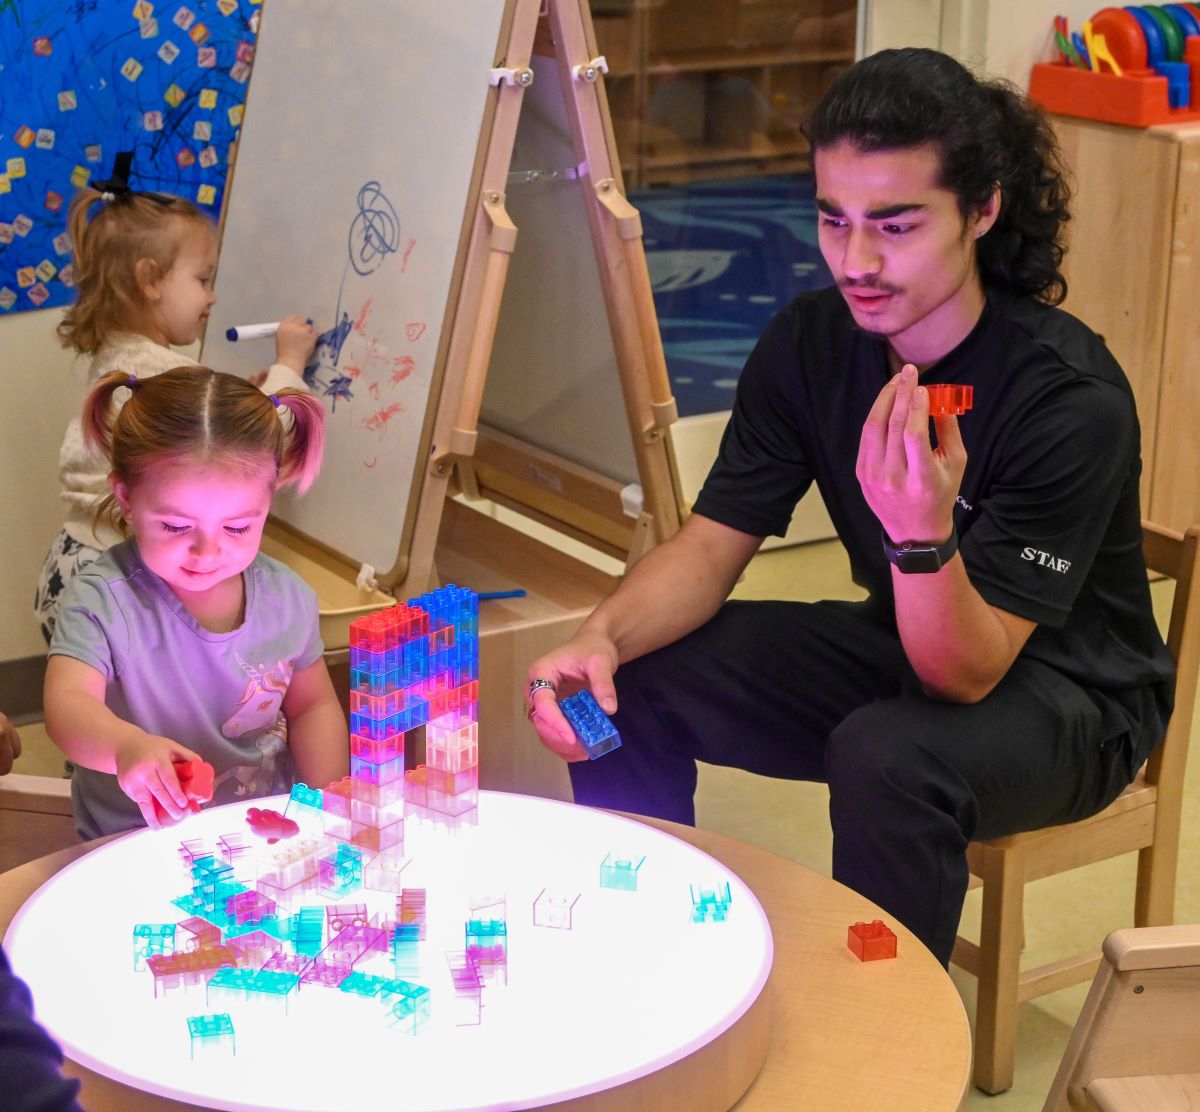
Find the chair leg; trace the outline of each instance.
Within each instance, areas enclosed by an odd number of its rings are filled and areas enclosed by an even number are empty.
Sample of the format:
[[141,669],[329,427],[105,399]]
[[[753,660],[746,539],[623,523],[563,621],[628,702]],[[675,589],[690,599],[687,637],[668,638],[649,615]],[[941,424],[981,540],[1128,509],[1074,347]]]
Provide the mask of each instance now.
[[1157,841],[1139,851],[1138,860],[1135,899],[1135,927],[1171,925],[1174,921],[1176,882],[1178,863],[1178,842],[1165,837],[1162,842]]
[[1016,1035],[1018,985],[1023,928],[1024,864],[1021,852],[991,850],[984,847],[981,873],[984,884],[980,941],[975,1041],[974,1083],[982,1091],[993,1094],[1005,1091],[1012,1086]]

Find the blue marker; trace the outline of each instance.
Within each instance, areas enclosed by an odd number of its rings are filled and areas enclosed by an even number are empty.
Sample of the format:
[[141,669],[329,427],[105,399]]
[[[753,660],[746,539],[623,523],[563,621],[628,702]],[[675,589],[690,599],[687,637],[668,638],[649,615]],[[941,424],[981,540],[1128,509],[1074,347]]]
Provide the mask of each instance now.
[[281,322],[262,323],[231,327],[226,330],[226,339],[231,342],[270,337],[277,333],[280,323]]
[[526,597],[526,591],[521,589],[507,591],[485,592],[479,593],[477,597],[481,600],[505,599]]

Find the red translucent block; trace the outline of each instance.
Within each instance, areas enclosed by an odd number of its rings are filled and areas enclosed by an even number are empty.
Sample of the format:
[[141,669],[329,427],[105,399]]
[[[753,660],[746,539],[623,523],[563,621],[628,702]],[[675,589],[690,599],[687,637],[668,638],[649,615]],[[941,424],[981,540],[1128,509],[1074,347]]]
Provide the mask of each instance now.
[[414,805],[424,807],[427,800],[427,766],[423,764],[413,769],[406,771],[404,775],[405,795],[407,800]]
[[931,416],[952,415],[962,415],[973,407],[973,385],[936,384],[927,387],[929,398]]
[[361,714],[376,720],[383,720],[396,714],[405,708],[406,692],[404,688],[398,688],[380,695],[371,695],[369,690],[350,690],[350,708],[353,713]]
[[848,928],[847,947],[862,961],[868,961],[897,957],[897,937],[880,919],[869,922],[856,922]]
[[[212,765],[200,759],[173,761],[173,767],[180,785],[187,797],[187,809],[194,814],[199,814],[201,804],[211,801],[214,789],[214,781],[215,773]],[[172,820],[155,797],[151,797],[156,817],[161,824],[169,824]]]
[[436,768],[431,764],[427,769],[427,789],[429,793],[438,792],[451,796],[457,796],[478,787],[478,766],[474,765],[457,772]]
[[220,928],[204,919],[197,917],[190,917],[180,922],[177,927],[191,938],[182,941],[181,950],[192,951],[211,946],[219,945],[222,933]]
[[350,736],[350,752],[352,757],[378,764],[404,756],[405,733],[398,733],[382,739],[375,740],[353,732]]
[[247,812],[247,822],[253,832],[271,844],[294,837],[300,832],[299,824],[279,812],[269,809],[250,807]]
[[402,754],[379,764],[357,757],[351,757],[351,776],[355,781],[381,787],[402,779],[404,772],[404,758]]

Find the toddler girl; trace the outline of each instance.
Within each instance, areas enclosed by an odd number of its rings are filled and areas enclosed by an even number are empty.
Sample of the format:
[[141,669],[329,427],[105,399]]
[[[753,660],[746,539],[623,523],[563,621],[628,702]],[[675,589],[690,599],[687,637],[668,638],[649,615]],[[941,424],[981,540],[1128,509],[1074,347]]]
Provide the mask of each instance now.
[[[315,593],[285,566],[258,551],[273,492],[282,485],[307,490],[320,467],[324,409],[309,393],[288,389],[269,397],[239,377],[185,365],[148,379],[111,371],[94,384],[85,402],[81,425],[88,444],[111,457],[111,496],[102,511],[134,533],[79,572],[62,597],[46,675],[44,704],[47,733],[73,762],[72,795],[78,829],[85,839],[145,823],[156,828],[155,800],[174,822],[186,813],[188,801],[171,763],[202,758],[216,769],[215,803],[289,790],[294,778],[319,787],[348,774],[348,730],[323,659]],[[112,394],[127,386],[131,397],[113,418]]]
[[[189,361],[169,345],[189,345],[199,338],[215,300],[212,285],[217,256],[217,239],[213,222],[189,201],[165,194],[134,191],[127,186],[128,163],[118,163],[115,179],[81,191],[72,201],[68,223],[73,245],[77,298],[57,330],[65,345],[93,357],[88,374],[89,386],[111,370],[121,370],[142,380]],[[48,643],[51,637],[60,593],[75,573],[121,537],[96,514],[107,493],[108,463],[85,445],[78,419],[69,424],[60,453],[60,475],[67,512],[64,526],[50,547],[36,594],[34,611]],[[314,329],[297,315],[283,320],[276,338],[276,360],[261,386],[266,395],[287,387],[304,389],[303,369],[317,339]],[[119,407],[125,391],[112,400]]]

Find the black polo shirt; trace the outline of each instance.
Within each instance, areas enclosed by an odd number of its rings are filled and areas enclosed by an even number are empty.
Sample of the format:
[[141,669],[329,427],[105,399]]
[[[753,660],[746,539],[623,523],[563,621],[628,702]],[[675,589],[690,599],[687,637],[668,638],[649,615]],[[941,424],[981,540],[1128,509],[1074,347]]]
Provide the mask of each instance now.
[[[968,458],[955,513],[962,557],[972,584],[990,604],[1039,623],[1022,653],[1058,669],[1089,689],[1108,692],[1145,724],[1151,701],[1164,721],[1172,665],[1154,622],[1142,555],[1139,506],[1140,438],[1133,396],[1121,369],[1098,336],[1071,315],[1026,298],[992,292],[974,329],[956,348],[922,374],[920,382],[973,385],[974,408],[958,419]],[[796,504],[814,480],[849,556],[853,578],[894,621],[891,572],[880,543],[880,525],[864,498],[854,472],[862,427],[889,374],[886,341],[858,330],[841,294],[834,287],[797,297],[770,322],[741,373],[734,408],[716,461],[694,506],[694,512],[758,537],[784,533]]]

